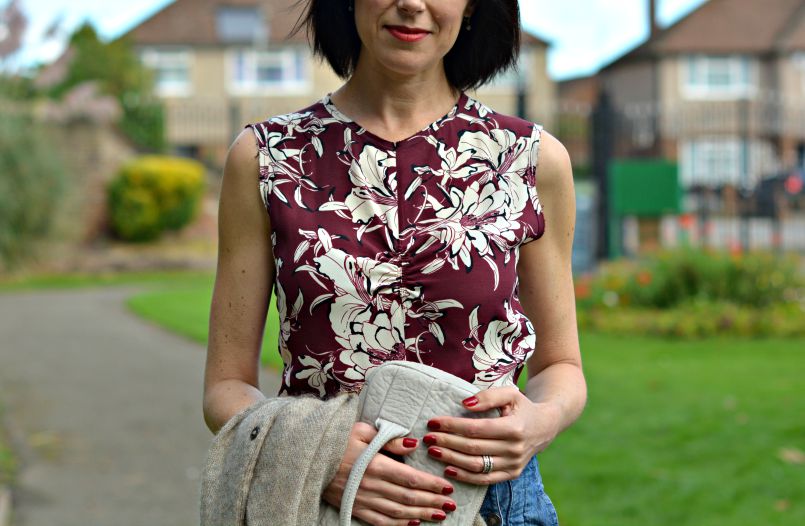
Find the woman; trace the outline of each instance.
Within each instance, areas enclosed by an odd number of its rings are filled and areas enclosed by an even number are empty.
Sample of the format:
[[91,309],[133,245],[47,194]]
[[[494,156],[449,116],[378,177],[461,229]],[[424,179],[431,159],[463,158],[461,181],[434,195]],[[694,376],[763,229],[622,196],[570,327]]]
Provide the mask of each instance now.
[[[519,7],[516,0],[309,0],[305,21],[318,53],[347,81],[341,88],[300,111],[248,125],[233,143],[225,165],[219,212],[219,255],[210,322],[210,336],[205,378],[204,416],[213,433],[240,410],[263,398],[258,386],[259,352],[269,297],[275,288],[281,324],[280,351],[285,363],[280,394],[329,396],[359,391],[367,369],[391,359],[419,360],[467,379],[484,389],[464,404],[473,411],[500,407],[503,417],[490,420],[435,418],[427,436],[396,439],[369,466],[355,501],[353,516],[378,525],[403,525],[442,520],[457,506],[450,498],[453,480],[490,485],[481,513],[489,524],[557,524],[556,513],[541,483],[536,455],[578,418],[587,399],[577,336],[571,262],[575,209],[571,167],[565,147],[536,124],[496,112],[465,94],[514,64],[519,50]],[[371,425],[355,424],[340,469],[321,498],[338,507],[351,464],[376,433]],[[419,446],[446,464],[443,477],[420,472],[393,459],[411,452]],[[525,364],[529,378],[525,395],[514,385]]]

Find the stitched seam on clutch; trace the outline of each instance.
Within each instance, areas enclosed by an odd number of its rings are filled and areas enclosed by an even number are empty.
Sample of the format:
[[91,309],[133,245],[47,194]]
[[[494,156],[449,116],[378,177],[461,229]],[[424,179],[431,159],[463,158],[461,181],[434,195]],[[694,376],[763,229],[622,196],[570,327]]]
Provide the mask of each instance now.
[[[382,413],[382,409],[385,405],[386,400],[389,395],[389,393],[394,385],[394,381],[396,380],[396,377],[399,373],[399,369],[395,368],[394,375],[389,382],[388,389],[385,391],[383,400],[379,407],[380,412]],[[382,414],[380,417],[385,418]],[[376,421],[374,424],[376,427]],[[410,428],[409,431],[410,433]]]
[[[431,377],[431,385],[429,386],[428,393],[428,399],[432,398],[433,388],[434,383],[437,382],[435,378]],[[426,406],[426,405],[427,404],[424,403],[420,404],[420,410],[415,420],[413,421],[415,422],[419,421]],[[423,401],[427,403],[427,400]]]

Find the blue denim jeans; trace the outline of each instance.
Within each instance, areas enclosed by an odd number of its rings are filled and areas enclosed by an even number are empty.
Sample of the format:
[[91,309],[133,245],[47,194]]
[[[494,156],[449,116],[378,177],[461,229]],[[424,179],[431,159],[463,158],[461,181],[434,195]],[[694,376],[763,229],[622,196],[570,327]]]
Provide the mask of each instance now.
[[545,493],[536,454],[526,466],[524,470],[518,478],[494,484],[489,487],[485,498],[482,504],[480,512],[488,526],[558,526],[558,517],[554,506],[549,496]]

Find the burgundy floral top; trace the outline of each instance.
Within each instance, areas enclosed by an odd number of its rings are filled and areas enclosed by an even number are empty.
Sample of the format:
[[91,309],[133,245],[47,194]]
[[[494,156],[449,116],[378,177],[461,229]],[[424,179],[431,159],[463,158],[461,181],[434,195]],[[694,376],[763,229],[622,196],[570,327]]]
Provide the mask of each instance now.
[[520,246],[543,236],[544,218],[534,183],[542,126],[519,118],[500,114],[462,92],[452,111],[405,140],[390,142],[362,128],[335,107],[328,94],[305,109],[249,125],[259,141],[259,188],[272,225],[271,239],[276,266],[275,292],[280,321],[279,351],[285,363],[280,394],[312,393],[324,398],[345,391],[360,391],[367,370],[388,360],[418,361],[453,373],[483,388],[513,384],[535,346],[535,333],[519,302],[516,267]]

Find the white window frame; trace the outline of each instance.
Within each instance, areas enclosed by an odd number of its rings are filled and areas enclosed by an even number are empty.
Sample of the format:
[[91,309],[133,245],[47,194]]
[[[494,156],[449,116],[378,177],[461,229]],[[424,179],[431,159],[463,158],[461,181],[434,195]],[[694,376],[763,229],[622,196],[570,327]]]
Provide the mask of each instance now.
[[[156,74],[154,89],[157,95],[162,96],[187,97],[193,94],[192,75],[192,71],[193,53],[187,49],[177,49],[173,48],[169,49],[149,48],[142,51],[140,55],[142,63]],[[176,67],[184,69],[186,76],[184,80],[177,82],[164,83],[159,81],[159,70],[167,67]]]
[[[283,48],[262,50],[246,48],[231,48],[227,54],[227,68],[228,90],[230,94],[235,95],[286,96],[290,94],[309,94],[312,90],[312,71],[310,54],[307,48],[295,46],[288,46]],[[257,68],[260,60],[278,60],[287,71],[297,67],[297,57],[301,58],[301,79],[285,78],[280,82],[259,83],[257,77]],[[239,54],[243,56],[247,73],[246,79],[241,80],[236,78],[237,61]]]
[[744,155],[743,149],[747,147],[739,137],[702,137],[695,139],[682,141],[680,145],[680,179],[683,186],[687,188],[694,184],[717,185],[728,183],[738,185],[742,182]]
[[[754,97],[757,92],[759,74],[757,61],[753,57],[746,55],[700,55],[683,55],[680,61],[681,75],[681,90],[685,98],[689,100],[730,100]],[[726,67],[726,72],[730,77],[731,83],[724,86],[714,86],[707,83],[710,78],[711,70],[717,67]],[[690,73],[692,68],[698,68],[697,74],[705,82],[697,82]],[[746,74],[744,79],[744,69]]]

